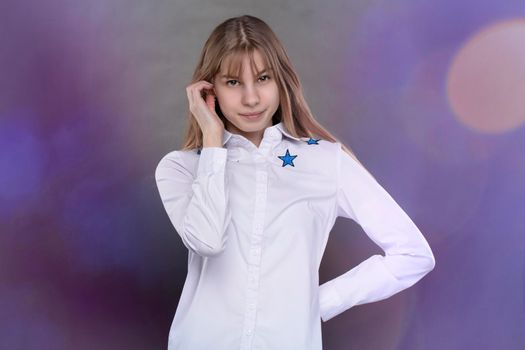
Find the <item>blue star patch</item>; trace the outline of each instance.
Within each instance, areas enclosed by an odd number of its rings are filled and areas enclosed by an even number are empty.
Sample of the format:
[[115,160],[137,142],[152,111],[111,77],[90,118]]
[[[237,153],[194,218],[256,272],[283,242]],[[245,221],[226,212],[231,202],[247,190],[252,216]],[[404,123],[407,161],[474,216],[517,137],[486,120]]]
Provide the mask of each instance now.
[[306,143],[309,144],[309,145],[314,144],[318,145],[318,141],[321,139],[315,139],[311,138],[308,140],[304,142],[308,142]]
[[278,156],[283,162],[282,167],[289,165],[294,166],[293,161],[297,156],[298,155],[290,155],[289,151],[287,148],[286,153],[284,156]]

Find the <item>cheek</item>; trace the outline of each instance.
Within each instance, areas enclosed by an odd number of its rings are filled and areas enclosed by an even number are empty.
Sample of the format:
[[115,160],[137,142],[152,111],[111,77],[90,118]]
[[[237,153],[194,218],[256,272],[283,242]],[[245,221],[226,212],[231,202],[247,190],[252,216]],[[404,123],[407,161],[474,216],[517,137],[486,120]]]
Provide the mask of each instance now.
[[221,109],[227,109],[234,103],[234,99],[235,97],[231,94],[225,93],[227,92],[223,92],[221,93],[217,93],[217,100]]
[[279,93],[276,89],[276,91],[273,91],[272,95],[272,99],[273,103],[279,105],[280,101],[280,98]]
[[270,93],[271,94],[269,94],[274,102],[278,104],[280,99],[279,92],[277,85],[275,83],[271,86]]

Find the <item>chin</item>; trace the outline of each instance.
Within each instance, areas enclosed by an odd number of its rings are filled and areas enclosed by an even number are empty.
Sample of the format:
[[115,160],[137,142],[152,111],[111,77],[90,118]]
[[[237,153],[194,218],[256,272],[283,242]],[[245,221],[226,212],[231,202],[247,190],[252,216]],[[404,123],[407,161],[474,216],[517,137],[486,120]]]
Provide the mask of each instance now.
[[249,121],[251,120],[246,120],[242,117],[239,117],[234,125],[236,127],[241,130],[245,132],[254,132],[259,131],[266,128],[267,126],[271,126],[272,124],[272,119],[264,119]]

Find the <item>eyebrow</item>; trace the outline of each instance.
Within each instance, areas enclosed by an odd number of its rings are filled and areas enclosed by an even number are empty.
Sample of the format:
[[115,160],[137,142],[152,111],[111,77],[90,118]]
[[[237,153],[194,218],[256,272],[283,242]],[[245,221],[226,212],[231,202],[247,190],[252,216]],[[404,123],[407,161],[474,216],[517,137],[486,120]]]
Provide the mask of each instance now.
[[[273,70],[270,68],[262,67],[264,68],[260,71],[256,72],[255,76],[257,76],[263,73],[267,72],[271,72]],[[227,74],[224,74],[219,77],[224,78],[238,78],[238,76],[231,76]]]

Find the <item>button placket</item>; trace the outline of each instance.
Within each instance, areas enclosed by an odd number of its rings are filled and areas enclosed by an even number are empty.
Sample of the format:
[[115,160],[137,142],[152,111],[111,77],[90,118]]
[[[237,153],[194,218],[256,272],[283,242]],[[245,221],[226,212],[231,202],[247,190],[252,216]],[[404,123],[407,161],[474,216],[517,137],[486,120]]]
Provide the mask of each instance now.
[[261,246],[265,215],[267,196],[267,166],[264,156],[256,152],[255,158],[256,162],[256,175],[254,219],[248,257],[248,284],[246,306],[245,311],[244,330],[242,340],[241,349],[251,349],[253,340],[257,310],[261,255],[262,248]]

